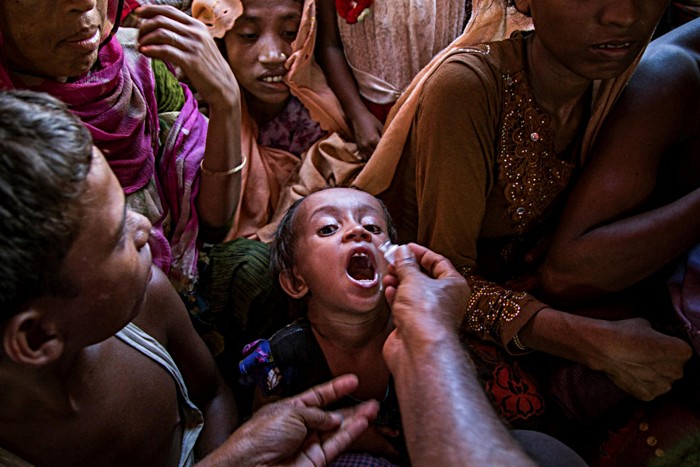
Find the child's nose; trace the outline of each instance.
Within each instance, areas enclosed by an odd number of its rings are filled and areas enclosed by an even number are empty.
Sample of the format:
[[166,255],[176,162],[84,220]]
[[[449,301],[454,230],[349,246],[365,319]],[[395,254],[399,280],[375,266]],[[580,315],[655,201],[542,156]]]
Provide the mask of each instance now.
[[350,228],[345,232],[344,239],[347,241],[371,241],[371,233],[367,230],[360,224],[356,224]]

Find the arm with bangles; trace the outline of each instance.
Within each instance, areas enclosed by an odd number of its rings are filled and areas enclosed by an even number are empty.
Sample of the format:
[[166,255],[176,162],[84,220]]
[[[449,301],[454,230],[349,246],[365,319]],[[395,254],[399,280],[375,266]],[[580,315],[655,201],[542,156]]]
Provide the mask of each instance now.
[[[415,172],[421,174],[416,183],[418,218],[417,241],[443,254],[458,266],[475,266],[477,244],[486,212],[487,193],[493,187],[492,166],[495,162],[494,145],[498,118],[491,115],[489,109],[495,108],[487,96],[498,95],[497,90],[489,88],[489,77],[460,63],[446,62],[426,84],[412,133],[409,156],[415,158]],[[637,398],[650,399],[668,390],[671,383],[681,375],[683,364],[689,357],[689,348],[683,341],[654,331],[645,320],[604,321],[574,315],[550,307],[528,294],[515,292],[499,284],[470,275],[472,291],[471,307],[466,313],[465,326],[485,339],[492,340],[514,351],[519,346],[572,360],[608,374],[617,385]],[[465,212],[456,213],[453,206],[469,206]],[[416,177],[411,170],[405,177]],[[518,342],[512,342],[515,336],[519,337]]]
[[198,215],[201,222],[212,230],[229,225],[238,204],[241,184],[241,172],[247,160],[241,153],[240,128],[241,123],[240,90],[231,69],[221,54],[205,25],[199,21],[172,7],[167,6],[145,5],[134,11],[140,19],[140,51],[145,55],[172,63],[182,69],[203,99],[208,103],[209,119],[204,157],[201,166],[201,179],[197,201]]

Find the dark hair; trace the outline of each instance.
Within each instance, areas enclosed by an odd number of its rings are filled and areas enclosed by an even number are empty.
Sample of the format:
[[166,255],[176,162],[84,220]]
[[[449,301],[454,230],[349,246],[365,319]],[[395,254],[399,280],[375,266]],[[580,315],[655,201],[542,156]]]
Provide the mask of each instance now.
[[63,103],[47,94],[28,91],[0,91],[0,229],[0,319],[2,323],[18,312],[20,307],[30,299],[47,295],[61,295],[69,293],[70,284],[61,273],[62,263],[79,230],[82,203],[78,202],[86,187],[85,181],[92,162],[92,139],[90,133]]
[[[270,267],[272,277],[276,280],[279,274],[292,270],[295,264],[296,258],[296,225],[295,218],[300,206],[307,197],[296,200],[289,208],[281,219],[276,231],[274,240],[271,246]],[[387,224],[387,233],[391,241],[395,242],[397,237],[397,233],[390,214],[384,203],[378,198],[376,198],[382,208]],[[332,188],[340,188],[336,186],[328,186],[315,191],[309,194],[311,194]],[[354,187],[349,187],[359,191],[363,191],[358,188]]]

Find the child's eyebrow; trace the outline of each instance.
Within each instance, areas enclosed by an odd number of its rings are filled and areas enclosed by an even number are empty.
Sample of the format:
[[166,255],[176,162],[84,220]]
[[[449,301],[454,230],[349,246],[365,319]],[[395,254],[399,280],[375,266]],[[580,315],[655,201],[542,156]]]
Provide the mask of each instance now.
[[312,220],[315,216],[329,214],[335,214],[338,212],[338,208],[334,206],[331,206],[327,205],[325,206],[321,206],[315,209],[309,214],[308,219]]

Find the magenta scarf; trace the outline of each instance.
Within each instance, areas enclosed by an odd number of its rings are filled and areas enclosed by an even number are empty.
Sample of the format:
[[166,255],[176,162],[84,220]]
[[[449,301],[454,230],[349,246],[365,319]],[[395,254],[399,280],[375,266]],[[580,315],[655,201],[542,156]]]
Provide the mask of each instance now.
[[[150,59],[129,48],[124,49],[115,37],[100,50],[98,62],[90,73],[71,83],[63,83],[47,80],[31,89],[49,93],[66,103],[71,111],[77,115],[91,132],[95,144],[104,154],[127,195],[147,188],[150,181],[154,178],[158,198],[163,208],[162,212],[143,212],[153,223],[153,232],[150,242],[154,263],[164,270],[179,289],[188,288],[196,278],[198,222],[194,202],[198,192],[198,166],[204,154],[207,121],[199,112],[191,92],[183,85],[186,101],[163,147],[159,166],[156,172],[155,163],[159,148],[158,140],[159,130],[154,78]],[[1,55],[3,42],[0,34],[0,89],[27,88],[23,83],[12,81],[7,71],[5,57]]]

